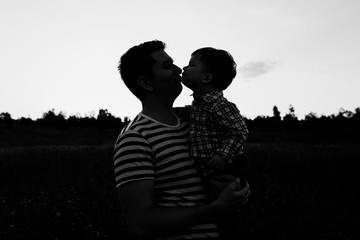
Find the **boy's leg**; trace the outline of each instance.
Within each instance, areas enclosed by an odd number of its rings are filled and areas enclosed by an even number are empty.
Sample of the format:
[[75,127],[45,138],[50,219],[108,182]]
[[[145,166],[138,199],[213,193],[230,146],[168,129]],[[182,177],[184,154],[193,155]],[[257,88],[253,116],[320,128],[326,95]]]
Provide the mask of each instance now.
[[[244,228],[244,222],[246,217],[244,216],[242,211],[238,211],[234,210],[233,212],[224,214],[224,216],[218,217],[217,221],[219,229],[219,232],[221,239],[228,240],[232,240],[245,239],[246,235],[246,232]],[[227,174],[232,174],[236,177],[240,177],[241,180],[240,185],[243,187],[247,183],[250,176],[250,163],[248,159],[245,154],[238,155],[233,161],[233,166],[225,168],[224,171]]]
[[233,165],[230,170],[235,177],[240,177],[241,181],[241,186],[244,186],[249,179],[251,172],[251,165],[249,160],[245,154],[243,153],[239,155],[233,160]]
[[[235,210],[232,212],[228,212],[222,216],[215,218],[219,228],[219,232],[221,239],[228,240],[234,240],[243,239],[243,235],[241,219],[241,212]],[[209,178],[205,179],[205,185],[207,189],[209,196],[210,201],[216,200],[223,189],[232,181],[233,181],[234,177],[230,178],[226,181],[220,177],[221,180],[217,181],[213,179],[220,176],[213,176],[212,180]],[[221,173],[230,176],[229,172]]]

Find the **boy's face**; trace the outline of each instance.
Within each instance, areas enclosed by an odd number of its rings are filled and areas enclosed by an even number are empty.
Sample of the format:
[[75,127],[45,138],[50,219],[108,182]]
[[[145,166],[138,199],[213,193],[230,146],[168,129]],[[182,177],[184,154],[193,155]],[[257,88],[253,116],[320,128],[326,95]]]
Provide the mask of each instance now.
[[187,66],[183,68],[182,79],[182,83],[187,87],[195,92],[201,91],[203,85],[203,81],[204,81],[207,75],[207,73],[204,69],[203,63],[201,60],[200,55],[192,55],[190,60],[188,66]]

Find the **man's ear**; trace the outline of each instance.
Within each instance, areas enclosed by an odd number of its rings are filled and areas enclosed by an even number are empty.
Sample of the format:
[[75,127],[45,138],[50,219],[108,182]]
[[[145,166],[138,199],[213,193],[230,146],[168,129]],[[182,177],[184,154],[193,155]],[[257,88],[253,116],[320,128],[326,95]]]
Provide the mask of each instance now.
[[213,76],[211,74],[207,73],[206,74],[203,80],[203,83],[211,83],[213,79]]
[[138,77],[137,81],[139,85],[139,86],[148,91],[153,91],[153,87],[152,87],[151,83],[148,78],[141,76],[139,77]]

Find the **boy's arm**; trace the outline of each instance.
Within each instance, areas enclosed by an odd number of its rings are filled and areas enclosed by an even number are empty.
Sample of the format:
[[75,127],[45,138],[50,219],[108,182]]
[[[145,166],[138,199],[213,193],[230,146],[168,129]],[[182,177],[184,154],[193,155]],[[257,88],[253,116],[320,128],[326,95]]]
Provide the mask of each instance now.
[[241,115],[235,104],[231,103],[226,104],[221,104],[217,106],[214,110],[213,115],[215,121],[219,128],[222,132],[222,137],[219,149],[215,149],[215,153],[221,155],[223,160],[231,164],[235,156],[237,156],[243,149],[244,144],[248,135],[248,131],[245,120]]

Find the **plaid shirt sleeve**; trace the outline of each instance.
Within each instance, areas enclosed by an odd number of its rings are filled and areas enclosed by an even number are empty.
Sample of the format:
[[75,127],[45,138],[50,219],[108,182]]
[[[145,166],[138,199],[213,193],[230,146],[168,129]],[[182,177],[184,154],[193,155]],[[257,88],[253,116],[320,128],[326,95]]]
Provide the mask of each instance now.
[[248,130],[244,119],[241,115],[235,104],[228,102],[224,104],[218,104],[215,108],[213,113],[214,119],[223,133],[220,145],[220,147],[214,151],[221,155],[225,161],[231,164],[234,158],[242,152],[244,144],[248,135]]

